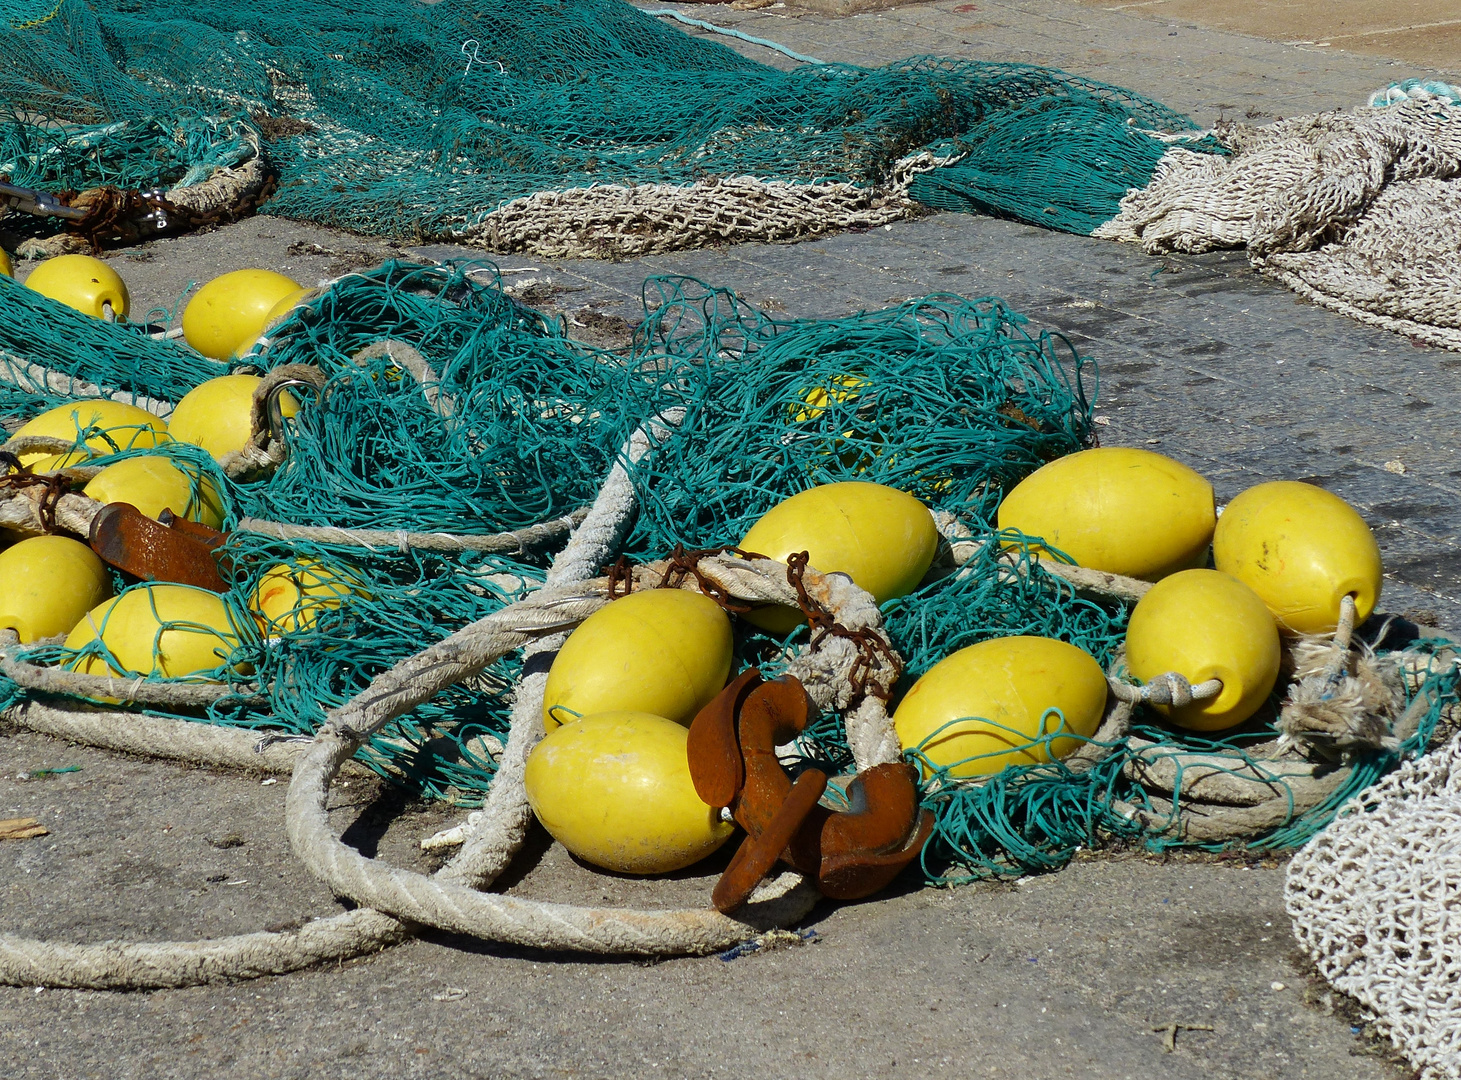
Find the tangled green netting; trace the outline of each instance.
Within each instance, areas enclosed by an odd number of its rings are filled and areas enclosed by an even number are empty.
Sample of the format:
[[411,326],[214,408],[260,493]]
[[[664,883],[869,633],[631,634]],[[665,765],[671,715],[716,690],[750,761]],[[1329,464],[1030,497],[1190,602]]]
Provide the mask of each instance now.
[[29,186],[82,189],[104,184],[146,189],[193,183],[262,151],[279,174],[279,189],[266,212],[398,238],[458,237],[505,203],[534,193],[607,184],[690,184],[726,176],[886,187],[899,160],[923,151],[964,160],[919,179],[913,195],[934,206],[1002,212],[1043,226],[1084,233],[1113,216],[1126,189],[1145,186],[1167,145],[1147,132],[1188,132],[1189,119],[1128,91],[1035,66],[918,58],[873,69],[826,63],[784,71],[752,61],[715,42],[695,39],[619,0],[448,0],[428,6],[407,0],[305,0],[285,6],[253,0],[204,5],[141,0],[0,0],[0,171]]
[[[946,564],[917,593],[885,604],[886,627],[908,666],[903,688],[950,652],[993,637],[1038,633],[1074,643],[1108,665],[1124,637],[1125,612],[1085,600],[1024,555],[1002,556],[991,516],[1003,492],[1042,463],[1090,444],[1095,369],[1059,336],[1036,332],[998,300],[939,295],[837,320],[777,320],[751,310],[733,294],[684,277],[648,280],[644,315],[631,346],[615,352],[569,340],[552,321],[506,297],[491,265],[471,262],[435,267],[396,262],[340,280],[270,332],[266,346],[234,368],[314,362],[326,376],[322,392],[301,391],[301,413],[286,426],[286,463],[262,479],[231,480],[197,447],[161,448],[222,496],[228,528],[249,516],[299,524],[488,533],[563,515],[590,502],[614,462],[626,464],[641,507],[622,549],[636,559],[737,542],[754,519],[788,495],[831,480],[873,480],[912,491],[983,544],[961,568]],[[288,540],[235,528],[226,548],[238,641],[220,645],[213,677],[237,691],[206,708],[178,712],[190,719],[304,736],[390,665],[521,596],[541,582],[556,543],[505,554],[442,554],[381,542],[373,548]],[[984,875],[1053,867],[1099,833],[1163,843],[1117,809],[1145,797],[1122,771],[1130,751],[1120,748],[1097,768],[1078,776],[1060,764],[1007,769],[986,784],[929,785],[939,831],[924,857],[930,876]],[[168,397],[218,369],[183,348],[22,295],[27,291],[0,278],[0,341],[13,358],[0,372],[0,414],[12,425],[65,393],[28,395],[13,381],[39,362],[128,394]],[[361,756],[384,774],[431,796],[474,805],[489,787],[520,661],[512,657],[417,708],[376,735]],[[260,626],[247,614],[257,590],[281,565],[303,583],[335,582],[299,609]],[[1394,756],[1364,760],[1345,789],[1258,842],[1291,847],[1322,827],[1341,800],[1393,765]],[[780,641],[741,626],[736,643],[740,658],[775,673],[807,630]],[[836,716],[826,716],[801,743],[802,758],[845,766],[850,759]],[[1213,749],[1243,761],[1243,747],[1273,735],[1271,728],[1212,742],[1145,727],[1141,734],[1173,749]],[[1421,687],[1432,708],[1407,751],[1423,748],[1443,706],[1457,700],[1454,670]],[[38,662],[73,663],[106,650],[93,644],[82,654],[50,644],[25,653]],[[416,350],[429,370],[421,379],[374,345],[384,340]],[[626,438],[648,425],[656,432],[650,451],[635,464],[621,461]],[[24,697],[15,684],[0,685],[0,701]]]

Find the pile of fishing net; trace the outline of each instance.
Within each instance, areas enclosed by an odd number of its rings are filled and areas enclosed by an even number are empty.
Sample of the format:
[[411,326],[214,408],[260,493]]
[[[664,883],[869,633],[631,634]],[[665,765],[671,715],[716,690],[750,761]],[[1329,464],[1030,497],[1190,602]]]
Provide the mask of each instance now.
[[[491,266],[388,264],[326,287],[269,330],[260,350],[237,362],[299,395],[298,415],[263,433],[258,460],[223,466],[194,446],[157,446],[222,503],[231,633],[216,668],[182,680],[128,667],[103,638],[4,647],[0,675],[5,718],[24,728],[130,752],[295,774],[288,811],[294,849],[357,910],[286,933],[157,945],[67,946],[0,937],[0,972],[24,985],[161,986],[280,971],[389,944],[423,923],[539,947],[660,953],[712,951],[805,915],[817,893],[795,873],[775,878],[741,911],[620,912],[523,901],[483,891],[519,851],[532,819],[521,785],[525,758],[541,734],[546,669],[567,631],[628,588],[684,587],[737,603],[800,605],[810,621],[784,637],[737,622],[736,663],[798,676],[821,714],[794,744],[787,766],[846,773],[904,760],[888,711],[913,680],[962,646],[1021,633],[1056,638],[1088,651],[1115,679],[1106,721],[1075,755],[970,779],[931,769],[921,786],[935,829],[922,854],[926,874],[938,882],[1059,867],[1078,847],[1114,843],[1297,846],[1323,827],[1347,797],[1449,734],[1458,681],[1444,641],[1389,634],[1374,646],[1388,690],[1385,738],[1324,760],[1280,746],[1273,712],[1225,737],[1201,738],[1160,725],[1124,674],[1121,652],[1128,608],[1146,585],[1065,565],[996,530],[994,512],[1005,492],[1041,465],[1090,445],[1095,370],[1059,336],[1034,330],[998,300],[935,296],[838,320],[775,320],[749,308],[733,294],[686,278],[651,278],[633,345],[617,352],[585,345],[505,295]],[[0,416],[8,432],[56,402],[114,396],[163,415],[186,389],[223,369],[175,341],[71,312],[0,276]],[[846,580],[724,549],[781,500],[814,486],[855,479],[907,490],[934,510],[944,546],[920,588],[881,607]],[[463,850],[433,879],[386,867],[340,844],[322,817],[330,777],[341,767],[367,767],[422,794],[481,809],[456,835]],[[137,453],[123,450],[41,478],[9,464],[0,484],[0,524],[14,535],[86,534],[102,508],[78,490],[99,468]],[[333,585],[263,626],[248,612],[261,587],[278,574]],[[1305,685],[1349,673],[1369,652],[1324,642],[1294,676]],[[16,456],[45,449],[16,438],[2,449]]]
[[1123,200],[1119,215],[1094,231],[1094,235],[1141,243],[1149,253],[1247,248],[1253,266],[1317,303],[1357,319],[1439,347],[1461,350],[1461,288],[1455,272],[1455,253],[1461,249],[1461,106],[1440,95],[1422,95],[1411,101],[1402,95],[1396,104],[1294,118],[1263,128],[1221,124],[1214,134],[1230,153],[1226,158],[1175,147],[1163,158],[1151,183]]
[[1170,135],[1191,131],[1186,117],[1126,91],[1035,66],[914,59],[874,69],[827,63],[780,71],[666,24],[620,0],[445,0],[426,9],[402,0],[311,0],[288,8],[247,0],[207,8],[148,0],[3,0],[0,4],[0,172],[22,186],[84,193],[89,216],[52,244],[39,237],[23,253],[55,253],[88,240],[134,239],[242,212],[270,195],[265,212],[406,240],[455,240],[552,256],[622,256],[734,240],[783,240],[904,218],[920,204],[1009,214],[1050,227],[1085,232],[1113,215],[1124,192],[1147,183]]

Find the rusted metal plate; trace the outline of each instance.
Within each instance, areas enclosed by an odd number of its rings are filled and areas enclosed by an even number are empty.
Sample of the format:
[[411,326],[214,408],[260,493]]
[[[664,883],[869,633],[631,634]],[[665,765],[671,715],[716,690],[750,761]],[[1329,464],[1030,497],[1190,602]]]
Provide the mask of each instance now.
[[223,578],[209,546],[203,541],[145,516],[136,507],[126,503],[112,503],[99,512],[93,520],[90,532],[90,546],[103,561],[144,581],[168,582],[193,586],[219,593],[227,592],[229,587]]

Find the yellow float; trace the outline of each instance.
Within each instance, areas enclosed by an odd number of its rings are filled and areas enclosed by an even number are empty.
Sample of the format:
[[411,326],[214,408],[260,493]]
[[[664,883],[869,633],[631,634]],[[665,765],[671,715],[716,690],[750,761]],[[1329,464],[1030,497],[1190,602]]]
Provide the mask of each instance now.
[[549,731],[584,714],[623,711],[652,713],[686,725],[725,685],[732,659],[732,632],[728,616],[715,602],[698,593],[680,589],[648,589],[614,601],[588,618],[570,635],[552,664],[545,688],[544,723]]
[[[854,481],[817,486],[784,500],[759,519],[740,541],[740,548],[784,562],[792,553],[809,552],[809,566],[824,573],[843,572],[880,603],[913,591],[928,570],[937,548],[938,535],[931,512],[919,500],[897,489],[877,484]],[[775,633],[787,633],[803,620],[802,612],[780,606],[765,606],[746,616],[754,624]]]
[[[1087,652],[1067,643],[1044,637],[1014,636],[987,641],[961,649],[935,665],[914,684],[895,711],[894,725],[902,747],[921,751],[925,778],[938,766],[958,778],[996,774],[1009,765],[1031,765],[1066,756],[1082,744],[1080,737],[1094,735],[1103,716],[1108,689],[1101,667]],[[1059,731],[1071,735],[1039,741]]]
[[262,620],[271,635],[301,631],[311,628],[322,613],[340,608],[352,595],[369,599],[370,594],[350,570],[326,565],[315,559],[301,558],[293,564],[278,564],[266,571],[256,587],[250,607]]
[[[219,595],[202,589],[176,584],[138,585],[92,609],[76,624],[65,641],[66,648],[77,651],[100,638],[115,663],[109,663],[105,654],[77,657],[70,666],[80,673],[102,675],[179,677],[214,671],[229,661],[244,639],[243,623]],[[246,675],[252,667],[239,663],[234,670]]]
[[1290,480],[1260,484],[1241,493],[1226,507],[1215,532],[1213,547],[1215,566],[1248,585],[1265,602],[1284,632],[1316,634],[1333,632],[1339,622],[1341,601],[1347,595],[1354,596],[1357,622],[1363,622],[1375,608],[1381,591],[1383,570],[1380,552],[1371,530],[1357,512],[1340,497],[1315,486]]
[[88,449],[82,448],[63,454],[50,456],[31,461],[27,467],[32,474],[42,475],[63,470],[87,465],[95,456]]
[[130,297],[126,285],[118,273],[102,260],[79,254],[67,254],[47,259],[36,267],[24,282],[27,287],[57,302],[98,319],[106,319],[108,306],[114,318],[125,319],[130,311]]
[[199,289],[184,309],[182,325],[186,342],[201,354],[219,360],[227,360],[247,350],[263,331],[272,310],[287,297],[300,291],[301,286],[290,278],[268,270],[249,268],[228,273],[212,280]]
[[83,491],[86,496],[102,503],[124,502],[133,505],[146,516],[157,519],[165,508],[176,515],[217,529],[222,525],[224,514],[221,498],[216,488],[196,466],[157,455],[141,455],[107,466],[88,482]]
[[1172,671],[1182,675],[1193,686],[1214,678],[1223,682],[1218,697],[1180,707],[1154,706],[1176,724],[1194,731],[1219,731],[1244,722],[1264,703],[1276,683],[1280,661],[1280,643],[1273,616],[1256,593],[1234,577],[1216,570],[1196,569],[1176,573],[1157,583],[1140,601],[1130,616],[1126,643],[1128,668],[1132,676],[1144,683]]
[[[97,399],[59,406],[43,413],[29,421],[15,433],[15,437],[31,435],[48,436],[74,442],[81,431],[90,431],[84,444],[99,456],[123,450],[152,448],[169,439],[167,422],[138,407],[106,399]],[[56,456],[45,452],[20,454],[21,465],[26,466]]]
[[524,784],[530,805],[545,829],[575,856],[602,868],[625,874],[665,873],[691,865],[715,851],[733,834],[734,826],[721,820],[719,811],[702,802],[695,791],[687,759],[688,729],[672,721],[643,712],[611,712],[592,715],[552,730],[532,751],[525,767]]
[[1200,475],[1183,464],[1151,451],[1123,448],[1098,448],[1058,458],[1028,476],[1007,495],[997,512],[999,528],[1016,530],[1070,556],[1080,566],[1150,581],[1204,563],[1216,520],[1212,486]]
[[15,630],[23,644],[66,633],[90,610],[111,595],[110,579],[102,562],[88,546],[68,538],[50,535],[25,539],[0,552],[0,629]]
[[13,265],[9,254],[2,248],[0,248],[0,274],[13,278]]
[[[263,380],[255,375],[239,374],[218,377],[200,384],[182,398],[169,418],[169,430],[174,440],[200,446],[217,460],[244,448],[253,433],[253,394]],[[298,413],[298,401],[286,391],[280,398],[280,413],[287,418]]]

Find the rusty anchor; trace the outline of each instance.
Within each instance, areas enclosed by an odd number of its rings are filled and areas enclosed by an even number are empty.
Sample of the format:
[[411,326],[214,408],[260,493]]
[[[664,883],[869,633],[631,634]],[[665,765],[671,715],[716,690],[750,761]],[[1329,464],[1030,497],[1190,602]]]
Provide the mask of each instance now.
[[106,505],[93,518],[89,536],[90,546],[103,561],[141,580],[189,585],[222,594],[229,590],[214,553],[226,538],[225,534],[164,511],[159,521],[149,518],[131,504],[119,502]]
[[688,750],[690,770],[697,793],[708,805],[727,809],[748,834],[715,887],[711,900],[725,914],[738,909],[779,860],[814,879],[821,894],[834,899],[861,899],[885,887],[922,849],[935,824],[932,812],[919,810],[916,770],[901,761],[864,769],[847,786],[848,809],[838,812],[820,804],[829,779],[820,769],[807,768],[793,781],[778,760],[775,748],[791,741],[804,730],[813,707],[801,683],[791,675],[768,681],[754,668],[737,677],[697,715],[690,728]]

